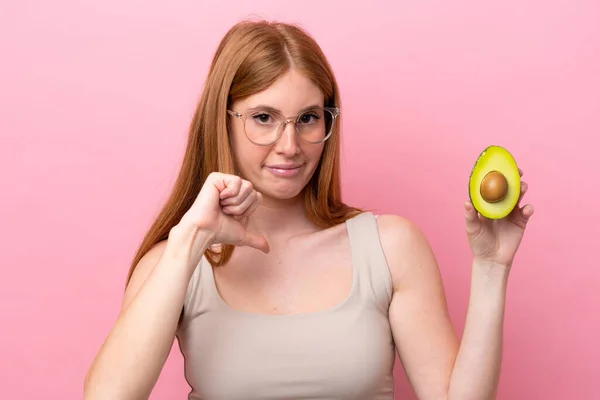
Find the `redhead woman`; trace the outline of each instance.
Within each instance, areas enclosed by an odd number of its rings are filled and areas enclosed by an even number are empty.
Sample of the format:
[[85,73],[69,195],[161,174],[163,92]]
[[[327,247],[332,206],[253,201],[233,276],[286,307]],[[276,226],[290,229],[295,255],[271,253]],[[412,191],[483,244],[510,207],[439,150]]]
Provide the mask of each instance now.
[[[319,46],[306,32],[292,24],[246,21],[233,26],[217,48],[189,133],[187,148],[172,194],[142,242],[128,276],[122,311],[86,375],[85,400],[148,399],[176,338],[185,360],[185,377],[191,388],[189,400],[320,399],[390,400],[394,398],[393,367],[397,353],[419,399],[493,399],[497,391],[502,352],[502,336],[507,280],[533,207],[518,205],[508,217],[494,221],[483,218],[465,202],[465,229],[472,251],[470,303],[464,333],[459,341],[449,318],[439,267],[426,238],[416,225],[400,215],[375,215],[343,203],[340,186],[340,95],[334,74]],[[521,197],[528,188],[523,182]]]

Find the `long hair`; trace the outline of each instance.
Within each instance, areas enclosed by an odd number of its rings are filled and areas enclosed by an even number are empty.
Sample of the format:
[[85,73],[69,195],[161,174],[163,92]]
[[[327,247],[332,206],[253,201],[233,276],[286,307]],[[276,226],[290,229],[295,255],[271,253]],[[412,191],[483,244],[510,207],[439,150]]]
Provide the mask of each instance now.
[[[242,21],[233,26],[224,36],[214,55],[202,94],[190,125],[187,145],[182,164],[171,194],[145,236],[132,262],[127,278],[128,283],[138,262],[154,246],[167,238],[170,231],[180,220],[193,203],[208,175],[215,171],[230,174],[238,174],[229,141],[226,110],[231,103],[266,89],[293,66],[316,84],[324,95],[324,106],[341,106],[338,86],[331,68],[321,49],[312,37],[298,26],[279,22],[255,21]],[[337,118],[332,136],[325,142],[322,158],[304,192],[305,208],[310,221],[325,229],[343,222],[362,211],[342,203],[340,168],[340,118]],[[223,245],[218,253],[208,249],[204,254],[212,266],[222,266],[228,262],[234,250],[233,245]]]

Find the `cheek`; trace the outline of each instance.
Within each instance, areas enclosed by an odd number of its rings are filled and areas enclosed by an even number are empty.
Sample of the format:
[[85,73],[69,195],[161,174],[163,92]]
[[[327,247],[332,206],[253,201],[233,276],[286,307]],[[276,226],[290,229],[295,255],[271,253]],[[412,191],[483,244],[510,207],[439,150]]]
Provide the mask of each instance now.
[[266,157],[268,153],[268,148],[262,148],[254,145],[245,138],[244,134],[240,135],[235,132],[231,135],[231,142],[232,150],[236,165],[246,180],[256,173],[256,170],[260,169],[263,161]]
[[324,151],[324,145],[317,146],[313,145],[308,146],[310,147],[306,147],[302,149],[302,150],[306,157],[311,163],[317,165],[322,156]]

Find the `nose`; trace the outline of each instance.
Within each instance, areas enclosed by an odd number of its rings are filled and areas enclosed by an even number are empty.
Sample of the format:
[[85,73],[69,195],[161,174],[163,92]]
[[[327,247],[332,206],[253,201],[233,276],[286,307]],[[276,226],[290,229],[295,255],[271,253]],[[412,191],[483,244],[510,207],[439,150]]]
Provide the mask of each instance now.
[[300,151],[296,129],[293,121],[286,121],[281,136],[277,142],[275,150],[279,154],[287,156],[293,156],[298,155]]

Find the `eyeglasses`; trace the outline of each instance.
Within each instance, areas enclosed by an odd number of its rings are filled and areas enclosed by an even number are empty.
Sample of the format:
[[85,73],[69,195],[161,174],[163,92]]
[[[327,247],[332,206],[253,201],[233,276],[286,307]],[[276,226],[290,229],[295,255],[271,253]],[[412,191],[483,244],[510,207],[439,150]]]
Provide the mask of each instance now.
[[270,108],[254,109],[245,114],[230,110],[226,111],[231,115],[238,118],[243,122],[245,134],[250,141],[257,145],[265,146],[273,144],[280,138],[288,123],[293,123],[297,133],[302,140],[312,144],[316,144],[324,142],[331,136],[336,118],[339,116],[340,111],[338,107],[318,107],[305,110],[299,113],[296,117],[290,118],[285,117],[278,112]]

